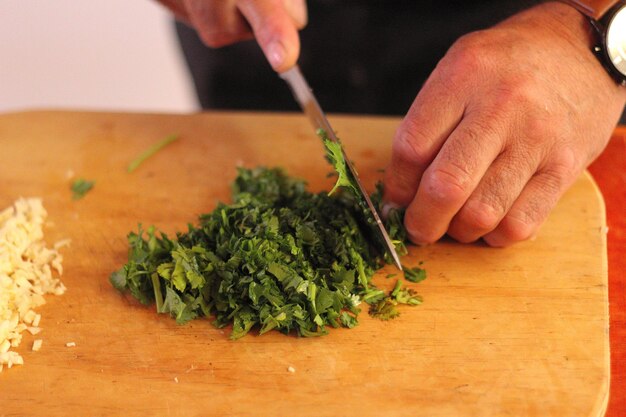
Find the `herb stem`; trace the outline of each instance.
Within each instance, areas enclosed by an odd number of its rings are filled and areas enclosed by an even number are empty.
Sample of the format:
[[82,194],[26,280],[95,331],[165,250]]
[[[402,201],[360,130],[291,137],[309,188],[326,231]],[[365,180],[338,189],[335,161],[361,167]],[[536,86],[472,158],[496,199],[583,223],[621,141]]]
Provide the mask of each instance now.
[[137,169],[143,162],[155,154],[166,146],[179,138],[179,135],[175,134],[172,134],[163,139],[146,150],[142,153],[128,165],[127,172],[131,173]]
[[156,302],[157,312],[162,313],[163,297],[162,295],[160,281],[157,273],[156,272],[151,274],[151,279],[154,290],[155,300]]

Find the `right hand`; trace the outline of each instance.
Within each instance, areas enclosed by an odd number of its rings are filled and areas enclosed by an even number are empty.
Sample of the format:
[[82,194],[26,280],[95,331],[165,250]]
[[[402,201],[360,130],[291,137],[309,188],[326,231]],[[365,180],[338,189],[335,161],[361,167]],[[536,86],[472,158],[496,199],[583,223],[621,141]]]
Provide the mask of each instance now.
[[256,39],[274,70],[278,72],[283,72],[295,65],[300,51],[300,44],[298,30],[303,28],[307,22],[307,12],[305,0],[158,0],[167,7],[180,19],[193,27],[207,46],[216,48],[252,38]]

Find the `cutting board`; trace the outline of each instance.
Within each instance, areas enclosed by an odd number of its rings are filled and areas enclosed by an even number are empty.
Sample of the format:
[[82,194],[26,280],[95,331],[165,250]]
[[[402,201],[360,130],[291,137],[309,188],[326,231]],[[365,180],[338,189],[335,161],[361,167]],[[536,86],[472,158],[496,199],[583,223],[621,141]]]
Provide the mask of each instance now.
[[[429,279],[412,285],[424,298],[423,306],[402,308],[400,318],[385,323],[361,313],[359,326],[353,329],[331,329],[328,337],[302,338],[274,333],[232,341],[207,318],[181,325],[111,288],[107,276],[126,261],[126,234],[140,222],[170,233],[181,231],[200,214],[212,210],[218,201],[229,202],[229,187],[238,166],[284,166],[290,174],[306,179],[314,192],[329,189],[332,183],[319,141],[302,115],[261,113],[211,113],[188,115],[98,113],[62,111],[38,111],[0,115],[0,207],[5,207],[21,196],[41,196],[50,215],[45,237],[49,243],[69,237],[72,246],[63,250],[67,294],[47,297],[47,304],[40,309],[43,345],[40,352],[30,352],[33,336],[27,335],[20,349],[26,364],[0,373],[0,415],[5,416],[399,416],[601,416],[606,408],[609,379],[606,236],[603,200],[587,173],[566,193],[535,240],[498,250],[481,244],[459,244],[447,239],[426,247],[412,247],[403,263],[412,266],[423,260]],[[337,116],[330,118],[370,191],[390,157],[390,142],[399,119]],[[138,154],[171,133],[181,137],[129,175],[125,168]],[[95,180],[95,188],[82,199],[73,202],[69,188],[71,176]],[[384,289],[396,281],[385,276],[395,271],[390,265],[373,278]]]

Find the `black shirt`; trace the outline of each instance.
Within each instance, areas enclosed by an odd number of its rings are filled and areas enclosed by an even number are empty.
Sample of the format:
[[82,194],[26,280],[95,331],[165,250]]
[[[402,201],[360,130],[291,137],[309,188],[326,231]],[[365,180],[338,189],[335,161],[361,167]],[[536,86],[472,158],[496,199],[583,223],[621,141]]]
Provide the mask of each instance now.
[[[400,115],[406,113],[421,86],[437,63],[456,39],[466,33],[491,26],[533,3],[529,1],[458,1],[432,2],[416,0],[308,0],[309,23],[301,32],[301,53],[299,64],[325,110],[329,112]],[[177,23],[177,32],[196,87],[199,100],[204,109],[297,110],[297,106],[285,84],[270,67],[255,41],[249,41],[213,50],[204,46],[194,31],[183,24]]]

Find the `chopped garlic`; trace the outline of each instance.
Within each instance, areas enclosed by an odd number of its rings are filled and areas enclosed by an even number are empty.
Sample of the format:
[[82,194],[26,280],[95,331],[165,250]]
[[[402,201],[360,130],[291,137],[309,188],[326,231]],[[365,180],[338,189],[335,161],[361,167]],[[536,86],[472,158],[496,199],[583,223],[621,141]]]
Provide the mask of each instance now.
[[32,351],[39,351],[42,345],[42,340],[40,339],[35,339],[32,346]]
[[75,347],[76,345],[76,343],[74,342],[67,342],[66,345],[66,347]]
[[177,377],[174,377],[174,379],[175,383],[179,383],[179,381]]
[[287,368],[288,372],[293,373],[297,372],[296,371],[296,369],[292,366],[290,366]]
[[35,335],[39,333],[41,330],[41,328],[37,327],[27,327],[27,329],[26,329],[31,335]]
[[22,332],[28,330],[32,335],[40,332],[39,323],[41,317],[33,310],[45,303],[44,294],[59,294],[65,293],[65,288],[58,278],[53,276],[53,270],[59,277],[62,273],[62,257],[58,251],[58,247],[48,248],[43,240],[43,226],[47,215],[40,198],[18,199],[12,206],[0,211],[0,370],[23,364],[23,358],[17,353],[9,349],[19,346],[22,340]]
[[36,316],[36,314],[33,310],[29,310],[23,317],[22,319],[24,323],[31,324],[32,324]]

